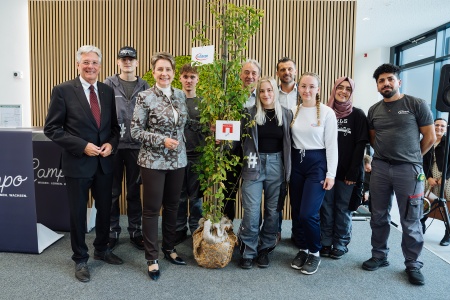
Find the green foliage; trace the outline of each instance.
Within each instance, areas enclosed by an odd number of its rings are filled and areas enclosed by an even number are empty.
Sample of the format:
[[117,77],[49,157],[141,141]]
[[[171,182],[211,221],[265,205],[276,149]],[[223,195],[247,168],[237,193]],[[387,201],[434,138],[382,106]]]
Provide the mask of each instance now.
[[[233,4],[225,4],[217,0],[208,3],[212,15],[215,21],[214,29],[220,33],[221,43],[218,48],[223,52],[215,58],[214,63],[201,66],[200,70],[200,78],[197,88],[197,94],[201,96],[202,100],[199,105],[200,115],[200,122],[207,127],[211,124],[215,124],[216,120],[241,120],[243,116],[243,107],[249,95],[249,90],[243,87],[239,76],[242,63],[245,59],[244,54],[249,40],[259,29],[263,11],[250,6],[237,6]],[[232,147],[232,141],[221,141],[218,145],[213,135],[206,137],[206,144],[201,148],[202,155],[198,168],[201,187],[208,201],[204,201],[203,210],[204,217],[215,223],[221,221],[223,206],[223,201],[231,191],[226,191],[223,183],[227,181],[226,172],[234,169],[240,162],[240,157],[229,154]],[[186,24],[196,34],[193,40],[198,42],[202,45],[209,45],[210,43],[205,33],[210,29],[199,21],[192,25]]]
[[[182,66],[187,63],[191,63],[191,56],[176,56],[175,58],[174,56],[175,62],[175,75],[174,79],[172,83],[172,86],[181,90],[182,86],[179,80],[180,76],[179,71]],[[151,87],[155,84],[155,80],[152,73],[152,72],[151,68],[149,71],[145,73],[146,74],[142,76],[142,79],[148,82]]]

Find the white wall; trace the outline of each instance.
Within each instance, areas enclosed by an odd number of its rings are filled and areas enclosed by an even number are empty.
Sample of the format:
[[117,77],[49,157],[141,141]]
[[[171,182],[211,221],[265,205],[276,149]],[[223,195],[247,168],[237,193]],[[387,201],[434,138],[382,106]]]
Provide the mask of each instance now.
[[[0,104],[4,105],[11,104],[22,104],[22,127],[31,127],[30,70],[29,37],[28,10],[28,0],[2,0],[0,6],[0,36],[2,40],[0,48],[0,56],[2,60],[2,67],[0,70],[0,89],[2,93],[0,97]],[[13,77],[13,71],[19,71],[23,72],[23,79]]]
[[377,48],[379,49],[374,49],[367,53],[367,58],[362,55],[357,55],[355,58],[355,69],[354,73],[355,89],[353,98],[354,106],[361,108],[367,113],[369,108],[378,101],[382,99],[382,97],[377,90],[375,81],[373,78],[373,73],[377,67],[384,63],[389,63],[390,52],[390,48]]

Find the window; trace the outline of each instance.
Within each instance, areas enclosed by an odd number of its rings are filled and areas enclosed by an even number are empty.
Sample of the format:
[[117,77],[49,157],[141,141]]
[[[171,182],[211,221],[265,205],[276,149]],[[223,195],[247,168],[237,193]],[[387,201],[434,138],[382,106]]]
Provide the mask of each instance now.
[[438,31],[437,37],[436,52],[436,57],[440,57],[447,56],[450,54],[450,28],[449,28],[442,30]]
[[401,87],[401,91],[424,100],[431,106],[432,95],[434,63],[430,63],[428,64],[419,66],[408,69],[404,69],[400,74],[400,77],[402,81]]
[[391,62],[401,67],[400,79],[402,79],[401,92],[424,99],[429,105],[434,117],[446,117],[448,113],[437,111],[436,106],[436,102],[439,84],[441,69],[444,64],[450,64],[450,23],[447,23],[416,38],[410,39],[399,45],[391,48]]
[[434,57],[435,53],[436,39],[433,39],[413,47],[409,48],[400,52],[400,65],[404,65],[420,60],[430,57]]

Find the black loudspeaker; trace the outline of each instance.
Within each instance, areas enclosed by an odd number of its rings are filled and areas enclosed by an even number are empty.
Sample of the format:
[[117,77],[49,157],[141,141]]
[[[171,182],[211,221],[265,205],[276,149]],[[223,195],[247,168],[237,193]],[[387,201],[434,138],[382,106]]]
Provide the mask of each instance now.
[[450,64],[447,64],[443,66],[441,70],[439,86],[438,91],[436,102],[436,109],[442,112],[450,112]]

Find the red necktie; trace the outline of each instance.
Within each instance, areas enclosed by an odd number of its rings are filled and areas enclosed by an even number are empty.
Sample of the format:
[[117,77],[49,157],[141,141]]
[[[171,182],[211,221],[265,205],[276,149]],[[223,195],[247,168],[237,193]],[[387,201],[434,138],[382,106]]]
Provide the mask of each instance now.
[[92,85],[89,87],[90,91],[90,105],[92,113],[96,121],[98,128],[100,128],[100,121],[101,117],[100,109],[98,101],[97,96],[94,90],[94,86]]

